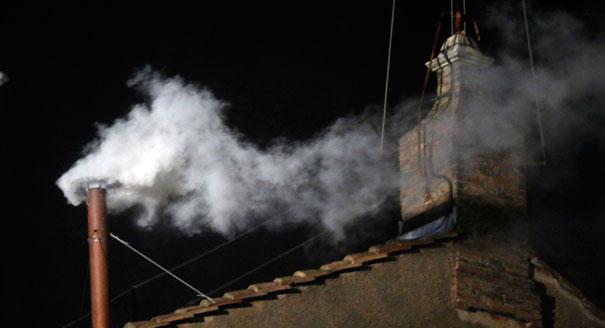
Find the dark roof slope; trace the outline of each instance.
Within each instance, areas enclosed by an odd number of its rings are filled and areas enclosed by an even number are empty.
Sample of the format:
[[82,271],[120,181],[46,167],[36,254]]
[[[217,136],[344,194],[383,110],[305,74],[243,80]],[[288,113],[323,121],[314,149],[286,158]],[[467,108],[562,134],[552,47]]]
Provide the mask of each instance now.
[[287,293],[299,291],[298,286],[315,283],[320,285],[325,277],[337,277],[340,273],[359,270],[367,269],[371,263],[387,260],[393,256],[406,252],[413,252],[422,247],[437,246],[450,239],[455,238],[457,234],[453,233],[434,237],[402,242],[398,241],[392,241],[371,247],[365,252],[350,254],[340,260],[325,264],[318,269],[314,269],[297,271],[290,276],[279,277],[270,282],[265,282],[253,284],[246,289],[227,292],[221,297],[215,298],[211,301],[203,300],[197,305],[178,309],[171,313],[154,317],[150,320],[126,323],[125,328],[147,328],[164,327],[182,323],[203,321],[205,316],[213,316],[219,314],[225,314],[225,309],[241,306],[260,299],[272,299],[279,302],[279,298],[272,297],[281,293]]

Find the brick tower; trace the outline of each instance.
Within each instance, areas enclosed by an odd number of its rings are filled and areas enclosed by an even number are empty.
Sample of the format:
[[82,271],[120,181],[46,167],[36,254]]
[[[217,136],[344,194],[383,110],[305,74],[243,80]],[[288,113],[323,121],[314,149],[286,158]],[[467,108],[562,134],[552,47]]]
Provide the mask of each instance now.
[[430,229],[416,230],[416,235],[425,235],[436,229],[448,229],[455,225],[456,230],[474,236],[486,236],[493,232],[512,231],[513,223],[524,215],[526,206],[525,187],[519,168],[520,146],[496,142],[507,135],[498,130],[497,120],[490,120],[499,114],[486,95],[485,73],[494,60],[482,54],[475,41],[460,29],[445,41],[436,57],[426,64],[437,77],[437,92],[432,108],[416,127],[400,138],[400,166],[402,181],[400,197],[402,218],[408,231],[432,222]]

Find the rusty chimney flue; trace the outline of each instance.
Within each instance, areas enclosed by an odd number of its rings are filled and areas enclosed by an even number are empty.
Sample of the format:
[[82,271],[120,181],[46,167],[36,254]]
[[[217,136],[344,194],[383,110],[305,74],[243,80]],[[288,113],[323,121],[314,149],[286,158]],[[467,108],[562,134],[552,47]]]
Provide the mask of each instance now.
[[89,253],[91,300],[92,324],[92,328],[109,328],[109,309],[108,286],[107,245],[106,214],[106,203],[105,196],[106,190],[104,184],[95,182],[86,185],[88,213],[88,235]]
[[461,11],[456,11],[454,15],[454,33],[462,33],[464,30],[464,18],[463,13],[459,12]]

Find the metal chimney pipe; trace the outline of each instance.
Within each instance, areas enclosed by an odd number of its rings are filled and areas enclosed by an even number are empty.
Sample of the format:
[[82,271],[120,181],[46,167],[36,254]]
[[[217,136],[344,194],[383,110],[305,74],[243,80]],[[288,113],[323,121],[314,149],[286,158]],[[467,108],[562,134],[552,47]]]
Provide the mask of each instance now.
[[463,14],[459,11],[457,11],[455,12],[454,29],[454,33],[462,33],[465,29],[464,25],[465,26]]
[[108,285],[107,248],[106,211],[105,189],[103,185],[99,183],[90,183],[86,189],[87,193],[88,215],[88,233],[89,253],[91,300],[92,324],[92,328],[109,328],[109,308]]

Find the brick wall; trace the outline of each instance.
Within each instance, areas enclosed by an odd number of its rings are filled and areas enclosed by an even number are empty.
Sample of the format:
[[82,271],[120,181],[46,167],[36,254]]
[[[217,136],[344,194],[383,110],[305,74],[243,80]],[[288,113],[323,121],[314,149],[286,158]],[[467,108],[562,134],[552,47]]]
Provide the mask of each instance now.
[[[472,46],[472,42],[462,37],[457,39],[450,38],[444,46],[448,56],[440,54],[432,64],[437,77],[437,97],[432,109],[419,125],[402,136],[400,140],[400,166],[402,181],[400,195],[402,219],[409,219],[428,212],[449,202],[459,207],[458,218],[459,226],[470,231],[479,230],[483,232],[492,224],[495,231],[503,227],[496,223],[506,223],[505,217],[509,215],[520,217],[524,211],[526,195],[522,174],[519,169],[519,146],[503,143],[500,139],[509,137],[498,130],[498,121],[493,119],[496,109],[491,107],[485,91],[478,78],[490,61]],[[481,229],[474,229],[473,224],[476,217],[480,217]]]
[[456,307],[462,310],[485,312],[490,314],[492,318],[500,316],[517,322],[523,327],[542,327],[542,307],[540,295],[538,295],[534,281],[530,277],[530,266],[526,257],[505,252],[500,254],[484,251],[474,251],[467,248],[458,251],[454,268],[453,302]]
[[420,127],[416,127],[403,136],[400,140],[400,168],[402,176],[402,184],[400,193],[402,216],[405,219],[413,217],[430,209],[441,205],[448,201],[454,194],[451,183],[455,179],[456,163],[452,155],[454,151],[454,145],[453,141],[454,127],[451,113],[445,112],[423,121]]

